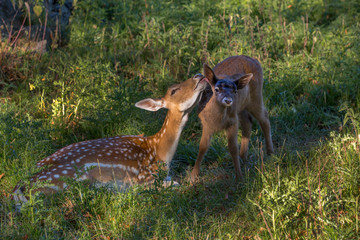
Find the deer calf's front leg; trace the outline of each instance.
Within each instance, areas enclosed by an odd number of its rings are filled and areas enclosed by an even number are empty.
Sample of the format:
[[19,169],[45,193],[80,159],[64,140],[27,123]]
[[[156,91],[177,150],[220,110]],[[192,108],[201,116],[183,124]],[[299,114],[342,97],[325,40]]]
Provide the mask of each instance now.
[[200,170],[200,165],[209,147],[212,135],[213,134],[210,134],[206,131],[203,130],[202,135],[200,142],[199,151],[194,167],[191,173],[191,181],[194,182],[197,178],[199,174]]
[[240,164],[239,157],[238,149],[237,136],[238,127],[237,124],[233,124],[235,125],[230,126],[226,131],[228,143],[228,147],[230,154],[232,158],[235,169],[236,178],[240,180],[243,178],[243,177]]

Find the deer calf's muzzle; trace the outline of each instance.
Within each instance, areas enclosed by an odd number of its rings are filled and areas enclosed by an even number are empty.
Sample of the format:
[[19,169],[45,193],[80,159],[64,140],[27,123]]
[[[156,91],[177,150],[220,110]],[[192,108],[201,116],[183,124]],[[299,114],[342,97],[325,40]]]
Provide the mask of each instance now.
[[233,103],[237,92],[236,86],[234,83],[230,82],[223,83],[225,82],[221,80],[220,84],[216,84],[215,89],[215,93],[217,100],[221,103],[226,107],[230,107]]
[[233,102],[233,99],[228,97],[224,97],[226,98],[223,98],[222,103],[223,101],[223,104],[227,106],[231,106]]

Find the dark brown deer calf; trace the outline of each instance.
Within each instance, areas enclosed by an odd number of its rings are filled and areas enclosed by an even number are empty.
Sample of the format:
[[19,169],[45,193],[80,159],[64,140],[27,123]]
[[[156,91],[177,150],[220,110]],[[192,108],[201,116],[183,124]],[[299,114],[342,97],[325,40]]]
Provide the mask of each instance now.
[[240,152],[240,157],[244,160],[246,160],[252,125],[252,116],[257,119],[265,136],[266,145],[268,154],[273,153],[273,146],[271,136],[270,123],[267,112],[264,106],[262,93],[263,81],[263,74],[261,66],[257,60],[247,56],[242,55],[229,57],[218,64],[212,70],[208,65],[204,64],[204,75],[209,81],[211,89],[209,88],[204,92],[199,104],[199,115],[202,125],[202,133],[197,160],[191,174],[192,181],[197,179],[200,169],[200,164],[209,147],[212,135],[218,131],[225,130],[228,142],[228,148],[234,164],[237,178],[242,178],[242,174],[239,159],[237,139],[238,125],[239,121],[242,129],[242,136]]

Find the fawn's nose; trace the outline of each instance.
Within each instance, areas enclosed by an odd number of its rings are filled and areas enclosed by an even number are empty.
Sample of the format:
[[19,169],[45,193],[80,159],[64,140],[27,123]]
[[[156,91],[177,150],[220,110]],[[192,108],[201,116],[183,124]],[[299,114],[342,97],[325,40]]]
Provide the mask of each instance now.
[[193,79],[196,80],[200,80],[204,78],[204,75],[203,75],[199,73],[198,73],[194,75]]

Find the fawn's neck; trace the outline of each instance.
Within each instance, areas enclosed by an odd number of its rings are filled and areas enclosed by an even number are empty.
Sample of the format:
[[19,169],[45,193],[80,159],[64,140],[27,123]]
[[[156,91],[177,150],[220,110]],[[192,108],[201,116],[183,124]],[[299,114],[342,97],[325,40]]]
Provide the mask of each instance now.
[[159,160],[165,163],[168,170],[171,161],[175,153],[179,140],[182,131],[188,119],[188,113],[180,112],[172,112],[169,109],[163,125],[160,131],[154,135],[149,137],[149,142],[155,150],[156,154],[156,160]]

